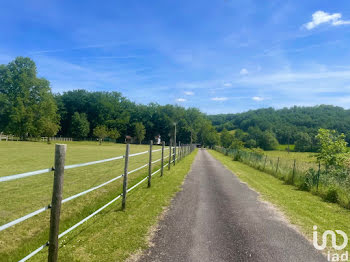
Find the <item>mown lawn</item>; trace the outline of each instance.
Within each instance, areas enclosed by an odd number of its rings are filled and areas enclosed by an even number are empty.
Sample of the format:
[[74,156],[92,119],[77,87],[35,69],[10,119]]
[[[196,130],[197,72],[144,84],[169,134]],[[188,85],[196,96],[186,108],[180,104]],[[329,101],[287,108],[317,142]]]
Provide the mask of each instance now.
[[[52,181],[52,173],[48,173],[17,180],[0,183],[0,224],[4,224],[10,221],[49,204],[51,199]],[[0,261],[17,261],[47,241],[48,237],[49,210],[40,215],[0,232]],[[0,161],[0,172],[1,176],[36,170],[53,166],[54,144],[48,145],[44,143],[24,142],[10,142],[0,142],[0,152],[2,157]],[[102,183],[123,173],[124,160],[122,159],[114,161],[70,170],[66,170],[64,181],[64,198],[75,194]],[[122,178],[106,186],[62,205],[61,226],[61,232],[79,221],[121,193]],[[125,151],[125,145],[121,144],[106,143],[101,146],[97,143],[87,142],[68,142],[66,164],[80,163],[123,155]],[[148,154],[130,158],[129,171],[146,163],[148,159]],[[130,186],[141,180],[147,174],[147,167],[130,175],[129,182]],[[148,146],[131,145],[131,153],[146,151]],[[91,248],[91,252],[97,249],[96,253],[101,254],[106,247],[101,244]],[[106,214],[119,210],[120,202],[116,202]],[[92,258],[82,255],[80,261],[93,260],[103,261],[103,259]],[[83,226],[75,232],[68,234],[67,238],[77,234],[82,230]],[[189,157],[175,168],[181,170]],[[160,158],[160,152],[155,152],[153,156],[153,160]],[[129,204],[133,201],[132,195],[137,195],[136,191],[131,193]],[[125,212],[116,212],[121,216],[130,216]],[[137,237],[131,236],[136,238],[139,244],[145,242]],[[123,247],[120,252],[125,259],[127,252],[123,253]],[[160,162],[153,165],[155,169],[159,168]],[[140,248],[135,244],[131,244],[130,248]],[[70,257],[63,260],[64,255],[60,261],[71,261]],[[100,229],[91,234],[100,235]],[[172,191],[172,185],[169,184],[168,192]],[[143,227],[148,228],[148,224],[142,223]],[[36,260],[44,259],[41,254]],[[143,200],[143,197],[136,197],[136,200]],[[154,202],[162,206],[164,202]],[[74,253],[77,258],[81,254]],[[154,146],[153,150],[161,147]],[[153,185],[156,186],[157,177]],[[90,234],[88,238],[95,238]],[[174,184],[174,189],[179,186]],[[168,155],[167,149],[164,155]],[[108,230],[105,223],[104,228]],[[81,250],[82,246],[76,249]],[[151,206],[149,201],[145,201]],[[109,260],[105,257],[105,261]]]
[[[310,240],[312,240],[313,226],[317,225],[319,233],[327,230],[342,230],[350,236],[350,211],[341,207],[337,204],[325,202],[319,197],[308,192],[297,190],[295,186],[287,185],[282,181],[269,174],[259,171],[242,163],[237,161],[233,161],[231,157],[226,156],[216,151],[210,150],[209,152],[235,174],[241,180],[249,185],[253,189],[261,194],[262,199],[266,200],[273,204],[284,213],[290,222],[298,227],[303,234]],[[338,244],[342,244],[342,238],[338,236]],[[350,251],[350,245],[344,251]],[[328,241],[329,247],[332,241]]]

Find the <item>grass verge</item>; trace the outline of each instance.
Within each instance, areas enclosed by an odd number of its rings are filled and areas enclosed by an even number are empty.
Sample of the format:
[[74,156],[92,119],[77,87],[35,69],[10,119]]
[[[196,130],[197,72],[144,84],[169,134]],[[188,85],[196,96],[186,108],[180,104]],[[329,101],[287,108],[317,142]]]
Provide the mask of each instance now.
[[[234,172],[237,177],[242,181],[247,183],[250,187],[261,194],[262,199],[274,204],[277,208],[283,212],[292,225],[296,225],[299,230],[310,240],[312,240],[313,226],[318,225],[319,238],[325,230],[342,230],[350,236],[350,211],[336,204],[325,202],[318,196],[313,195],[308,192],[298,190],[296,187],[286,184],[282,181],[268,174],[255,169],[247,165],[237,161],[233,161],[232,158],[213,150],[209,150],[210,154],[218,160],[230,170]],[[338,245],[342,243],[342,238],[338,236],[337,241]],[[350,251],[349,244],[343,251]],[[328,247],[329,249],[332,241],[328,241]]]
[[[182,182],[189,171],[192,163],[195,156],[195,152],[180,161],[169,171],[165,167],[164,177],[160,177],[158,172],[152,179],[152,187],[147,189],[147,181],[146,181],[127,195],[127,207],[126,211],[121,211],[121,199],[79,227],[60,240],[59,255],[59,261],[123,261],[132,254],[148,247],[147,236],[150,228],[156,224],[159,216],[170,201],[176,192],[180,190]],[[97,209],[120,193],[118,189],[117,191],[106,192],[105,203],[100,202],[96,203],[91,198],[86,204],[86,210],[83,211],[86,216]],[[8,257],[3,261],[16,261],[23,257],[33,249],[29,250],[28,246],[24,245],[18,249],[14,256]],[[31,261],[43,261],[47,260],[47,248],[37,255],[33,257]],[[70,218],[69,220],[63,222],[60,229],[61,232],[80,220]],[[129,181],[129,187],[135,184],[147,175],[144,171],[143,174]],[[45,238],[48,238],[47,231]]]

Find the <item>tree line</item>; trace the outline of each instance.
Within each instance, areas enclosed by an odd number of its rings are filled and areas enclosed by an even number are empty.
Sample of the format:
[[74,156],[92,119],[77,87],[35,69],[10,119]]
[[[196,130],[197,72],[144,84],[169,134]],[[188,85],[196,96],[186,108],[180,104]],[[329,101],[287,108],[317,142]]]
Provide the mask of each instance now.
[[243,113],[212,115],[208,116],[219,133],[225,129],[229,131],[234,130],[234,137],[243,141],[246,147],[260,147],[264,149],[276,148],[276,141],[281,144],[295,144],[295,151],[317,151],[319,147],[316,137],[320,128],[335,130],[339,133],[344,133],[346,141],[350,143],[350,111],[339,107],[328,105],[321,105],[312,107],[300,107],[296,106],[289,108],[285,108],[277,110],[272,108],[267,108],[255,110],[251,110]]
[[56,136],[72,137],[77,140],[94,137],[102,141],[107,137],[118,142],[123,142],[127,136],[133,138],[138,143],[153,139],[158,135],[168,143],[170,138],[174,136],[174,124],[177,124],[177,140],[186,143],[200,143],[206,146],[211,146],[218,144],[225,146],[256,148],[257,147],[267,150],[275,149],[278,144],[295,144],[295,151],[316,151],[319,147],[316,137],[319,128],[335,130],[340,133],[344,133],[346,141],[350,143],[350,111],[339,107],[324,105],[312,107],[294,107],[277,110],[270,108],[259,109],[237,114],[223,114],[207,116],[194,107],[186,109],[179,106],[151,103],[147,105],[138,104],[131,101],[118,92],[91,92],[81,89],[69,91],[59,94],[53,94],[48,80],[38,77],[35,62],[28,57],[18,57],[6,65],[0,65],[0,132],[15,135],[24,140],[33,137],[51,137]]
[[146,105],[134,103],[118,92],[91,92],[81,89],[69,91],[57,94],[53,94],[48,80],[38,77],[35,62],[28,57],[18,57],[6,65],[0,65],[0,132],[16,135],[24,140],[33,137],[45,136],[50,137],[56,136],[72,137],[76,139],[82,139],[95,136],[101,142],[104,138],[108,137],[118,142],[124,142],[126,136],[136,138],[137,142],[152,140],[158,135],[168,143],[174,135],[174,124],[177,128],[177,141],[184,143],[200,143],[206,146],[213,146],[219,142],[219,135],[205,114],[194,108],[185,108],[172,105],[161,105],[154,103]]

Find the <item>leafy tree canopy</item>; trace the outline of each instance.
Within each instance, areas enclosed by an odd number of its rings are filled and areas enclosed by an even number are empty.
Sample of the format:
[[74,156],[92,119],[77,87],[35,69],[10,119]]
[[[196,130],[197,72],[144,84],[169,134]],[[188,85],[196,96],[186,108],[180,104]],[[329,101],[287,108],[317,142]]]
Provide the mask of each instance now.
[[81,113],[75,112],[72,117],[71,124],[71,135],[75,138],[84,138],[88,136],[90,129],[90,124],[85,113]]
[[267,108],[255,110],[251,110],[243,113],[231,114],[224,114],[208,116],[219,133],[225,128],[228,130],[240,129],[244,131],[252,134],[257,132],[249,132],[250,128],[260,129],[261,131],[270,130],[275,134],[279,143],[284,144],[294,144],[299,136],[300,133],[307,133],[311,139],[313,151],[315,151],[317,144],[315,137],[317,134],[319,128],[332,129],[340,133],[344,133],[346,136],[346,141],[350,143],[350,111],[339,107],[328,105],[318,105],[320,106],[308,107],[300,107],[296,106],[289,108],[285,108],[277,110],[271,108]]
[[348,152],[347,143],[345,140],[345,134],[337,134],[336,130],[319,129],[317,137],[318,141],[319,139],[320,147],[319,151],[317,154],[317,159],[327,166],[343,166],[345,161],[350,158],[350,156]]
[[6,132],[16,135],[24,139],[29,136],[53,136],[59,131],[59,116],[57,113],[57,106],[52,95],[49,82],[43,78],[38,78],[35,63],[30,58],[18,57],[7,65],[0,65],[0,128]]

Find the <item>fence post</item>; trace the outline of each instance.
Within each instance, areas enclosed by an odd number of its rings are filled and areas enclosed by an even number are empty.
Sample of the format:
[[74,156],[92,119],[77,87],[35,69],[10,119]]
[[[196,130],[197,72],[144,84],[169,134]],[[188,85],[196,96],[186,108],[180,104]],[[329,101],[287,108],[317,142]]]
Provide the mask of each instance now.
[[172,142],[170,139],[169,146],[169,153],[168,166],[168,170],[170,170],[171,166],[171,157],[172,153],[171,146]]
[[292,182],[291,180],[293,186],[294,184],[295,171],[296,167],[296,159],[294,159],[293,169],[292,176]]
[[55,144],[55,155],[54,178],[52,198],[51,206],[50,223],[49,243],[48,258],[48,262],[56,262],[58,259],[58,240],[59,228],[60,216],[62,197],[63,186],[64,170],[66,150],[67,145],[61,144]]
[[148,178],[148,187],[151,187],[151,179],[152,175],[151,177],[152,169],[152,149],[153,141],[151,140],[150,139],[149,155],[149,163]]
[[185,157],[184,156],[184,153],[183,148],[184,150],[184,145],[182,145],[181,148],[181,158]]
[[175,166],[176,152],[176,144],[174,141],[174,147],[173,151],[174,149],[173,156],[173,165]]
[[319,160],[318,174],[317,177],[317,190],[318,192],[319,183],[320,173],[320,169],[321,165]]
[[164,158],[164,153],[165,141],[163,141],[162,144],[161,159],[161,176],[163,176],[163,172]]
[[179,151],[178,156],[178,160],[180,161],[182,156],[181,147],[181,143],[179,140],[178,147],[179,145],[178,153]]
[[180,157],[180,161],[183,157],[183,154],[182,149],[183,151],[183,146],[180,142],[179,145]]
[[122,203],[122,210],[125,210],[126,206],[126,197],[127,193],[128,175],[128,171],[129,153],[129,148],[130,144],[128,143],[126,144],[125,161],[123,179],[123,186]]
[[279,159],[281,158],[278,157],[276,169],[275,175],[277,175],[279,163]]

